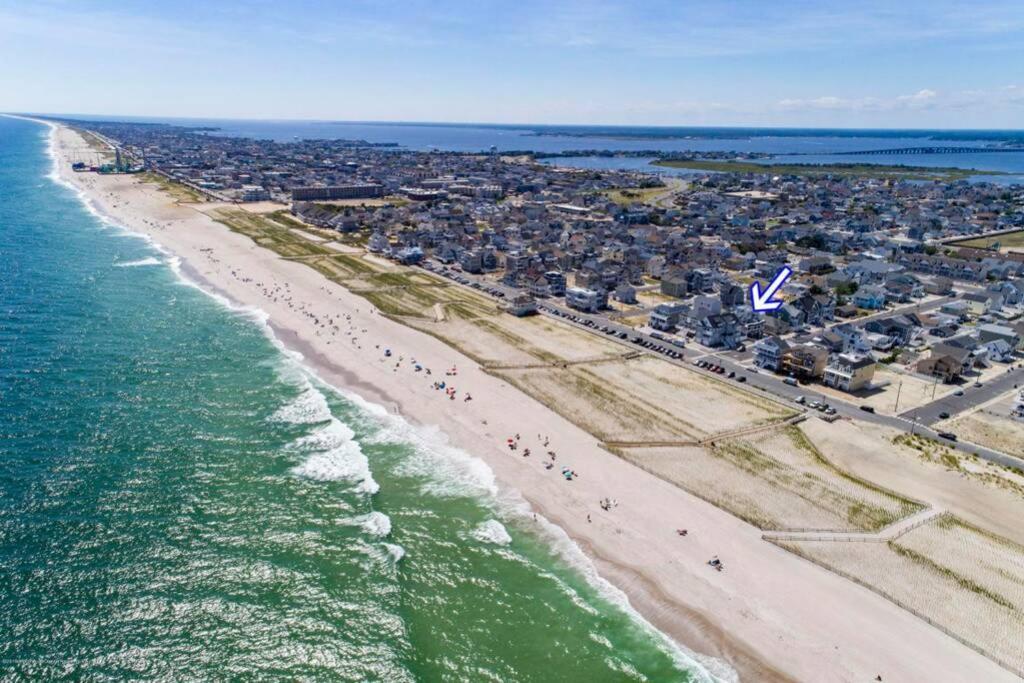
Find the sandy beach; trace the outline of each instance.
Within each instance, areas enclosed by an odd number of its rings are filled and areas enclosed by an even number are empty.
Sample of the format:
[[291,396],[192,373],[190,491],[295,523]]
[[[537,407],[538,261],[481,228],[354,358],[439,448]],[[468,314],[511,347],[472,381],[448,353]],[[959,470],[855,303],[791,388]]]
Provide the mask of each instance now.
[[[178,259],[186,276],[238,305],[263,310],[280,342],[300,353],[319,376],[417,424],[439,428],[454,445],[488,463],[502,487],[519,493],[537,513],[565,531],[593,562],[601,576],[623,591],[640,615],[711,667],[722,661],[742,680],[871,681],[880,674],[883,681],[1010,681],[1018,678],[997,664],[873,592],[761,539],[761,530],[604,450],[598,439],[433,336],[380,314],[371,303],[296,260],[286,259],[222,225],[194,206],[178,203],[155,187],[131,176],[72,172],[69,162],[86,143],[74,130],[53,126],[50,133],[61,177],[83,192],[96,209],[121,226],[148,236]],[[457,389],[454,401],[433,387],[440,379]],[[544,452],[558,451],[557,467],[546,470]],[[558,471],[565,465],[580,475],[569,482]],[[716,572],[706,562],[716,555],[726,571]],[[519,433],[520,447],[511,452],[506,440]],[[619,504],[606,511],[599,501],[613,498]],[[433,371],[429,377],[413,368],[413,362]],[[675,533],[682,526],[690,531],[684,539]],[[728,678],[731,672],[719,666],[716,674]]]

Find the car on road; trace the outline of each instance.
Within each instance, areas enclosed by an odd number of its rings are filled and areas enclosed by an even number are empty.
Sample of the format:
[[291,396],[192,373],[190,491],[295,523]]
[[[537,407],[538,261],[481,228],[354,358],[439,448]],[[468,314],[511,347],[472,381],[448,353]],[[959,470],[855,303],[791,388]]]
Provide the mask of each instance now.
[[939,413],[939,418],[943,420],[948,419],[951,415],[947,412],[944,411]]
[[859,406],[860,410],[870,413],[875,413],[875,408],[872,406],[866,405],[863,405]]
[[981,382],[975,382],[973,386],[976,388],[980,388],[983,386]]
[[957,441],[957,437],[956,434],[949,432],[938,432],[938,437],[951,441]]
[[745,376],[741,376],[737,378],[737,380],[739,383],[743,383],[747,382],[747,378]]
[[796,379],[792,377],[787,377],[782,381],[786,384],[792,386],[797,386],[797,383],[798,384]]
[[797,396],[794,400],[797,404],[801,404],[801,405],[806,403],[806,399],[804,396],[800,395],[801,396]]
[[953,393],[954,396],[960,397],[964,395],[964,392],[961,388]]
[[734,378],[736,374],[734,371],[730,371],[727,377],[731,379]]

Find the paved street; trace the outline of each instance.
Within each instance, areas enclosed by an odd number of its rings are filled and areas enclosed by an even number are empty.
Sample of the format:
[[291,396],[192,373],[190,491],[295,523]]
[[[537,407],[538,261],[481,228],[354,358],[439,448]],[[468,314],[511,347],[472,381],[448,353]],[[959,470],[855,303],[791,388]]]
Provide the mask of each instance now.
[[981,387],[975,387],[973,383],[967,383],[962,387],[963,395],[959,396],[949,395],[927,404],[900,414],[903,418],[911,420],[917,419],[920,424],[931,425],[941,420],[940,414],[944,412],[952,416],[991,400],[1002,394],[1007,392],[1024,383],[1024,370],[1019,367],[1015,367],[991,380],[984,382]]

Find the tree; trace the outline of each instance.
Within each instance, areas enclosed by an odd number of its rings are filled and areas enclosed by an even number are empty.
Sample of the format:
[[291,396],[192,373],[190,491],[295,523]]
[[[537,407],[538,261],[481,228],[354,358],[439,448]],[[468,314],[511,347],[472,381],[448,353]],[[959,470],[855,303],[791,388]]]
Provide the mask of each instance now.
[[836,293],[841,296],[851,296],[856,293],[859,287],[858,283],[852,281],[848,282],[839,283],[835,288]]

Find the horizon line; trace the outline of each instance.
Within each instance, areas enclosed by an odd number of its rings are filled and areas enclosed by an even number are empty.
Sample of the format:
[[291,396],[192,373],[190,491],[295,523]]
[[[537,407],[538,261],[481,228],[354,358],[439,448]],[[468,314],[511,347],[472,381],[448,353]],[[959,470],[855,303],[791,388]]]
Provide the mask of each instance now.
[[127,118],[193,121],[243,121],[273,123],[324,123],[348,125],[392,125],[431,126],[440,127],[475,126],[521,128],[568,128],[653,129],[658,130],[691,129],[809,131],[901,131],[924,132],[1001,132],[1024,133],[1024,128],[933,127],[927,128],[903,127],[871,127],[764,125],[672,124],[606,124],[584,123],[544,123],[465,121],[432,121],[304,118],[276,118],[205,116],[186,116],[135,114],[53,113],[37,112],[20,112],[10,111],[2,113],[22,116],[67,117],[82,116],[115,120]]

